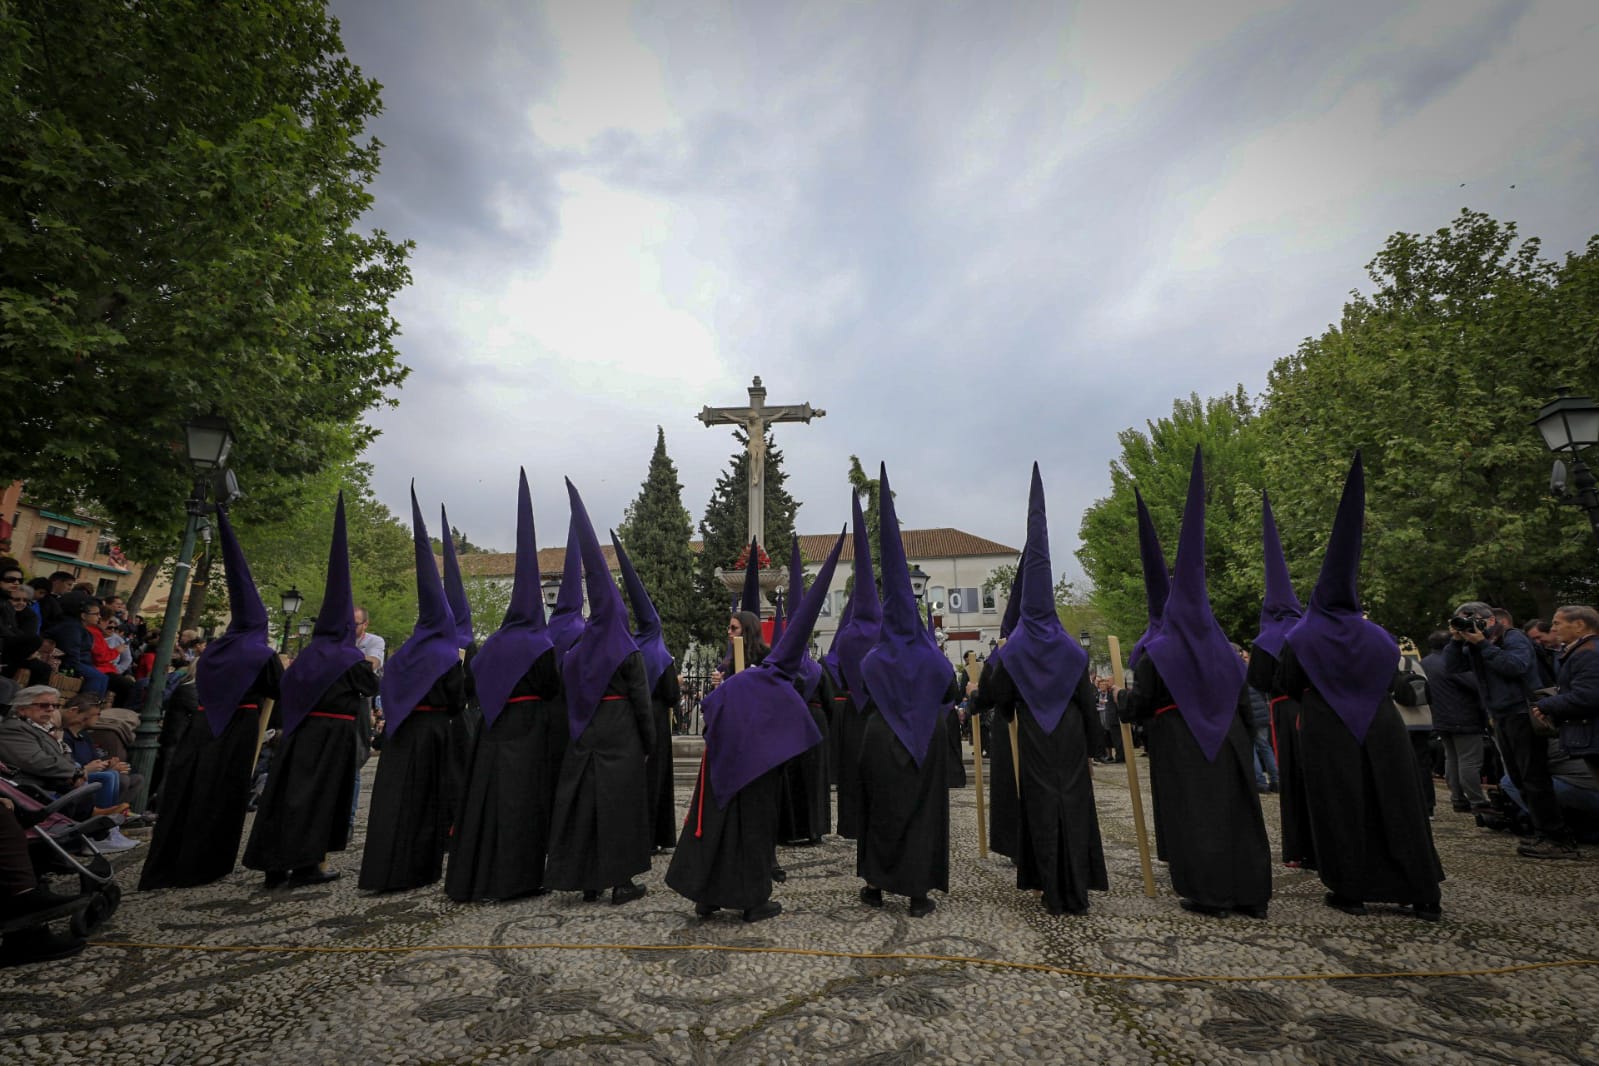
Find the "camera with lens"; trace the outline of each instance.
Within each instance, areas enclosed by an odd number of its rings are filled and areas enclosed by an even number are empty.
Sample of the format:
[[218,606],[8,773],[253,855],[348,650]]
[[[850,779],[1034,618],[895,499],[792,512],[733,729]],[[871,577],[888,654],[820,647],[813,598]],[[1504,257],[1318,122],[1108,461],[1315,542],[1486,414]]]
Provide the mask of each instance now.
[[1487,629],[1486,622],[1480,618],[1457,615],[1450,618],[1448,624],[1450,629],[1461,632],[1471,632],[1486,633]]

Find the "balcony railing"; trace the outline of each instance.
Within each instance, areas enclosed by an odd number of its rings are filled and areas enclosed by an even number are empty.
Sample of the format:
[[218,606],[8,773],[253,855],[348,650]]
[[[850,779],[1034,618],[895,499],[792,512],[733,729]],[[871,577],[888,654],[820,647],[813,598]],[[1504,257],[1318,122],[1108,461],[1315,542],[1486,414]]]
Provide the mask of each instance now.
[[79,553],[81,546],[80,540],[64,536],[47,533],[40,533],[35,536],[34,547],[75,556]]

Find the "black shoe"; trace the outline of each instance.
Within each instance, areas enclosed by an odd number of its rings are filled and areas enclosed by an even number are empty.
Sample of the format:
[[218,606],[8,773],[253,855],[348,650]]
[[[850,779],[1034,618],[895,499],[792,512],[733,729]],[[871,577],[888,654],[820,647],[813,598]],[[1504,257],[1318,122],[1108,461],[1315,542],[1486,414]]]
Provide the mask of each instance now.
[[1240,905],[1233,908],[1235,912],[1249,918],[1260,920],[1265,920],[1267,917],[1267,905],[1261,904],[1259,905]]
[[0,947],[0,967],[34,963],[69,957],[78,954],[85,948],[86,939],[67,934],[51,933],[48,929],[38,928],[16,932],[6,936]]
[[263,888],[267,890],[273,890],[281,887],[286,884],[290,876],[288,871],[275,870],[266,872],[263,881]]
[[1519,845],[1516,850],[1518,855],[1528,858],[1558,860],[1574,860],[1580,858],[1580,853],[1574,845],[1568,842],[1538,838],[1533,841]]
[[582,897],[584,902],[595,902],[600,898],[601,890],[595,889],[583,890]]
[[924,917],[932,913],[936,908],[935,902],[925,896],[911,898],[908,911],[910,917],[917,918]]
[[647,892],[646,886],[636,883],[630,883],[626,885],[613,887],[611,894],[611,905],[622,905],[642,898]]
[[1080,916],[1086,914],[1088,910],[1087,905],[1077,908],[1072,908],[1062,905],[1058,906],[1046,904],[1045,909],[1047,913],[1053,916]]
[[1441,905],[1436,903],[1413,904],[1413,916],[1421,920],[1431,922],[1437,922],[1441,920]]
[[1188,899],[1181,899],[1180,904],[1181,908],[1189,912],[1205,916],[1223,918],[1230,912],[1225,908],[1204,904]]
[[1354,916],[1363,916],[1369,913],[1362,901],[1354,900],[1343,897],[1329,891],[1324,897],[1324,903],[1332,908]]
[[289,884],[295,887],[319,885],[329,883],[338,880],[341,876],[339,871],[331,869],[323,869],[317,865],[294,870],[289,877]]
[[779,883],[784,883],[787,879],[787,875],[786,870],[780,867],[776,867],[771,871],[772,881]]
[[698,903],[695,908],[696,915],[701,918],[709,918],[719,911],[720,908],[716,905],[712,905],[707,903]]
[[781,913],[783,909],[781,903],[770,899],[754,907],[745,909],[742,914],[742,919],[747,923],[762,921],[776,916]]
[[860,889],[859,895],[861,902],[872,907],[881,907],[883,904],[883,895],[881,889],[870,886],[865,886]]
[[1470,813],[1473,809],[1472,804],[1462,801],[1460,802],[1452,802],[1452,808],[1455,813]]

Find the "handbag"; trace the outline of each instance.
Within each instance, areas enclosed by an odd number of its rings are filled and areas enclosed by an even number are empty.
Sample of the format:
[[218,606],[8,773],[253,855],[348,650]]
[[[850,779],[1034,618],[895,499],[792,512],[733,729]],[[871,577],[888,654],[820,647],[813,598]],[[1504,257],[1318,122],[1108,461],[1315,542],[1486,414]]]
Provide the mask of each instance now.
[[1416,731],[1431,731],[1433,724],[1425,674],[1416,660],[1409,656],[1402,656],[1393,688],[1394,704],[1407,730]]

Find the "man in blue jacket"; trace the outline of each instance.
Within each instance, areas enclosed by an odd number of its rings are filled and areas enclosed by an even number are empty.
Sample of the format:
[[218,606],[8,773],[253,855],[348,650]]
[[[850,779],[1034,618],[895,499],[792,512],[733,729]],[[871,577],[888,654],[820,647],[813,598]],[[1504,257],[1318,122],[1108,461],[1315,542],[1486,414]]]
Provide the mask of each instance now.
[[1451,641],[1444,654],[1449,673],[1470,673],[1475,677],[1478,691],[1489,714],[1508,775],[1519,790],[1537,831],[1534,841],[1520,845],[1517,850],[1522,857],[1545,859],[1576,859],[1578,854],[1573,837],[1560,812],[1549,767],[1547,741],[1535,733],[1528,711],[1532,694],[1542,684],[1531,639],[1519,630],[1495,617],[1495,611],[1486,603],[1472,601],[1459,605],[1449,623]]

